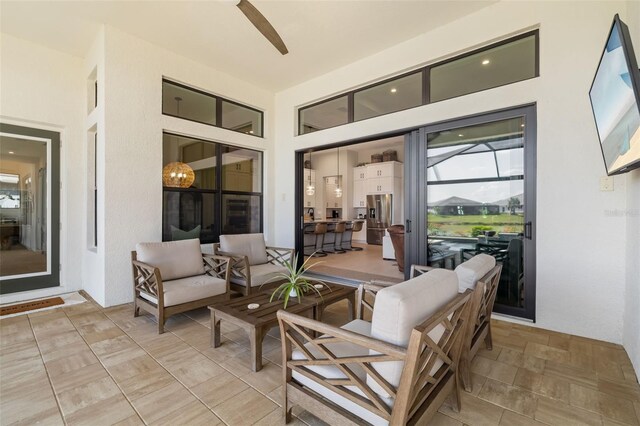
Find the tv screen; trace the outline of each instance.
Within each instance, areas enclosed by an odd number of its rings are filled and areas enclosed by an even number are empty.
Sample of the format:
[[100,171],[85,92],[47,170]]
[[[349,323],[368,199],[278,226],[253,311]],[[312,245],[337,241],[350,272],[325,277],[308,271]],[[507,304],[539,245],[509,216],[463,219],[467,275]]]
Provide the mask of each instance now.
[[594,116],[606,169],[608,175],[623,173],[640,166],[640,76],[636,59],[631,42],[628,28],[616,14],[589,93]]

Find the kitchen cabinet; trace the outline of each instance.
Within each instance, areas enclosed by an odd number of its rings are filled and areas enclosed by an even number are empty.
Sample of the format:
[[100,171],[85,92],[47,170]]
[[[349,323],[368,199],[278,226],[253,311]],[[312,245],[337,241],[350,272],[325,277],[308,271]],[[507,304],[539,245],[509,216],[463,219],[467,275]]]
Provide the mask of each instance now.
[[225,190],[251,192],[253,191],[253,160],[245,160],[223,165],[223,182]]
[[353,207],[357,208],[361,208],[366,207],[367,179],[366,181],[367,169],[366,165],[361,167],[357,167],[353,169]]
[[[304,168],[304,184],[303,193],[304,195],[303,200],[303,204],[305,208],[316,208],[316,195],[318,189],[316,185],[316,172],[315,170]],[[313,186],[316,191],[313,195],[309,195],[306,190],[308,186]]]
[[341,179],[337,176],[330,176],[324,178],[325,187],[324,198],[326,208],[342,208],[342,197],[336,197],[335,191],[338,186]]
[[379,178],[392,177],[390,178],[398,177],[402,177],[403,170],[402,163],[395,161],[390,161],[388,162],[374,163],[366,165],[366,175],[367,179]]
[[367,194],[381,194],[394,193],[397,181],[401,178],[385,177],[383,178],[375,178],[367,179],[366,183],[367,187]]

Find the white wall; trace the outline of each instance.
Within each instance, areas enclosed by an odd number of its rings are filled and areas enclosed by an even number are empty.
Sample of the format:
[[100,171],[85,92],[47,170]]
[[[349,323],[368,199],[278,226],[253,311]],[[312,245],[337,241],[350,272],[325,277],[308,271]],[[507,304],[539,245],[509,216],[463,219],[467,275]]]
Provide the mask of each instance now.
[[78,290],[82,287],[80,262],[82,241],[81,232],[82,223],[83,178],[76,165],[81,164],[83,131],[82,116],[85,89],[83,77],[82,59],[72,56],[5,34],[0,34],[1,60],[0,65],[0,119],[7,123],[61,132],[61,178],[62,182],[61,197],[61,286],[49,289],[9,294],[0,297],[0,304],[9,302]]
[[[286,201],[275,222],[276,244],[287,246],[293,243],[294,150],[398,130],[517,105],[537,102],[537,237],[537,326],[619,343],[622,341],[625,281],[625,236],[626,218],[607,216],[607,210],[624,209],[628,203],[623,177],[615,177],[616,192],[599,192],[599,180],[604,171],[588,97],[588,92],[613,15],[617,12],[626,13],[626,4],[621,2],[587,2],[578,7],[572,2],[500,2],[474,14],[305,83],[276,94],[276,138],[278,145],[275,180],[278,197]],[[483,41],[488,42],[535,27],[540,27],[540,77],[474,94],[301,136],[295,137],[295,108],[300,105],[470,49]]]
[[[105,27],[104,70],[104,199],[108,201],[99,211],[104,213],[104,227],[107,231],[104,236],[104,306],[132,301],[130,252],[138,241],[161,241],[162,223],[162,129],[187,135],[264,151],[265,175],[273,172],[273,94],[163,49],[111,27]],[[163,76],[218,94],[265,111],[265,139],[162,115],[161,105]],[[272,180],[267,179],[264,192],[265,228],[267,240],[273,239],[272,212],[275,199],[272,188]],[[103,273],[102,266],[96,272]]]
[[[627,238],[626,251],[626,284],[624,318],[624,327],[623,344],[635,368],[636,376],[640,378],[640,168],[627,174],[627,207],[624,213],[627,223],[626,234]],[[628,1],[628,14],[624,17],[629,27],[638,62],[640,62],[640,2],[634,1]]]

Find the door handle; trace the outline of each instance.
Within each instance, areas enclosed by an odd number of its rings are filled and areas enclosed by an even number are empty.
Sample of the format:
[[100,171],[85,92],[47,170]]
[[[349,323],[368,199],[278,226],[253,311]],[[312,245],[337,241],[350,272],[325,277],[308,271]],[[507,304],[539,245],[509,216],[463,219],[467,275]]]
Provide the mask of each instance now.
[[408,220],[406,220],[405,233],[411,233],[411,220],[406,219]]
[[525,237],[526,238],[530,240],[532,239],[532,222],[530,221],[525,223],[524,235]]
[[304,230],[304,216],[301,216],[300,229],[303,230]]

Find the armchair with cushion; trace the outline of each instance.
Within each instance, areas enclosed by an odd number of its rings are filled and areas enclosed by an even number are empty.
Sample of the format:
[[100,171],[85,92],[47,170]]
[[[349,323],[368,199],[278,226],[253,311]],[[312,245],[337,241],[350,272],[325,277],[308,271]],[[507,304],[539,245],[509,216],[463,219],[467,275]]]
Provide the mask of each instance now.
[[142,309],[155,315],[158,320],[158,333],[163,334],[166,318],[172,315],[212,304],[219,301],[228,300],[230,296],[229,283],[229,258],[217,255],[201,253],[199,238],[179,241],[140,243],[136,245],[136,251],[131,251],[134,291],[134,316],[138,316]]
[[340,328],[335,327],[281,310],[278,314],[283,349],[284,397],[283,405],[286,421],[290,420],[292,406],[298,405],[332,425],[374,424],[379,425],[423,424],[431,418],[449,395],[453,395],[455,408],[460,407],[457,367],[464,333],[467,328],[469,292],[459,295],[457,279],[453,271],[438,270],[392,286],[360,285],[359,296],[361,303],[367,294],[375,296],[374,304],[368,303],[359,309],[361,319],[364,309],[373,309],[372,322],[357,319]]
[[287,248],[267,247],[262,233],[250,234],[220,235],[220,242],[213,245],[214,254],[231,257],[230,270],[230,284],[232,289],[246,295],[251,294],[253,289],[266,283],[280,273],[286,273],[285,261],[292,262],[294,250]]
[[[463,345],[463,349],[460,361],[460,374],[465,390],[470,392],[472,388],[470,372],[470,363],[484,341],[488,350],[492,350],[491,322],[490,321],[502,268],[502,264],[496,262],[495,258],[486,254],[479,254],[459,265],[454,269],[458,279],[459,291],[463,292],[469,290],[473,291],[470,303],[470,318],[469,325]],[[436,269],[426,266],[413,265],[411,269],[411,277],[422,275]]]

